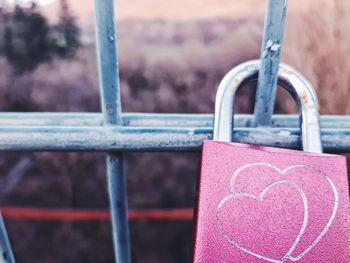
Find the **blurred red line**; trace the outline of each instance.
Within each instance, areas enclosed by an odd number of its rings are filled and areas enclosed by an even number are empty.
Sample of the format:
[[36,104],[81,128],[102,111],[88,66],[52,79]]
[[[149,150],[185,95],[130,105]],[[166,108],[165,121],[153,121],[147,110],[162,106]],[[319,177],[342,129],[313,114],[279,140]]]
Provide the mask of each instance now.
[[[26,208],[3,207],[1,210],[3,216],[8,219],[19,219],[42,220],[50,220],[73,221],[79,221],[102,220],[100,221],[110,220],[110,214],[108,210],[86,210],[52,209]],[[193,209],[182,209],[164,210],[154,209],[152,210],[129,210],[129,219],[132,220],[191,220],[193,217]]]

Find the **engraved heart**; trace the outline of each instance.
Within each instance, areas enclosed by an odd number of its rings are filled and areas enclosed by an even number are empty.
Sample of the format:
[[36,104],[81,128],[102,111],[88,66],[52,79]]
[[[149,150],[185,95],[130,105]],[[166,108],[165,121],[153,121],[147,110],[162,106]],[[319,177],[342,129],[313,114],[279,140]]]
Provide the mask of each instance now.
[[[322,238],[326,234],[334,219],[338,206],[338,194],[334,184],[330,178],[320,171],[310,166],[300,165],[290,166],[283,170],[266,163],[254,163],[243,166],[236,170],[231,180],[231,194],[223,198],[217,207],[216,220],[219,231],[225,239],[243,251],[254,256],[270,262],[283,262],[289,259],[293,261],[298,261],[310,251]],[[318,204],[310,204],[308,196],[300,184],[306,188],[314,187],[307,181],[309,185],[306,187],[304,182],[299,180],[296,176],[289,172],[294,169],[307,169],[304,171],[297,171],[307,178],[308,173],[321,178],[315,178],[322,183],[326,182],[329,191],[333,196],[330,202],[324,204],[329,206],[330,214],[329,219],[325,218],[323,226],[317,226],[316,230],[309,225],[315,221],[308,220],[310,212],[309,207],[312,207],[311,212],[315,213],[315,208],[319,208]],[[243,172],[252,167],[254,167],[260,170],[272,168],[279,176],[284,178],[271,182],[258,193],[254,193],[245,191],[235,191],[237,177],[241,175],[240,182],[248,177]],[[283,247],[284,252],[274,256],[268,253],[268,248],[261,244],[254,248],[242,239],[249,231],[253,231],[264,229],[265,226],[266,231],[255,233],[256,237],[260,235],[266,235],[271,237],[270,228],[277,228],[279,232],[280,237],[289,237],[289,239],[280,238],[274,242],[285,243],[279,248]],[[231,231],[229,224],[241,224],[232,214],[239,211],[244,214],[251,209],[249,217],[255,220],[266,214],[269,218],[257,228],[254,221],[250,222],[247,229],[243,228],[243,232]],[[276,197],[275,201],[271,200],[269,204],[265,205],[267,197],[277,188],[290,188],[288,193],[274,193],[274,195],[279,194],[281,198]],[[301,196],[302,203],[298,203],[296,195],[292,193],[291,188],[298,191],[299,200]],[[296,249],[301,239],[303,244],[300,246],[297,257],[292,255]],[[273,214],[279,209],[275,210],[277,205],[284,214]],[[227,218],[223,217],[225,214],[234,219],[228,223]],[[291,197],[292,205],[288,199],[282,200],[282,197]],[[300,218],[300,209],[304,211],[303,218]],[[274,221],[283,225],[273,226]],[[258,243],[259,238],[255,238],[254,243]],[[318,234],[309,234],[318,230]],[[250,233],[250,237],[254,237],[254,233]],[[308,237],[303,239],[305,232]],[[224,210],[230,210],[230,215]],[[271,174],[271,170],[265,172]],[[296,213],[299,211],[299,219]],[[265,178],[265,182],[270,181]],[[312,182],[316,179],[312,177]],[[237,226],[232,228],[237,230]],[[263,244],[263,239],[259,241]],[[260,248],[257,252],[256,247]],[[306,191],[307,194],[312,192]],[[243,221],[247,225],[244,218]],[[268,224],[272,222],[272,226]],[[254,179],[256,182],[256,175]]]

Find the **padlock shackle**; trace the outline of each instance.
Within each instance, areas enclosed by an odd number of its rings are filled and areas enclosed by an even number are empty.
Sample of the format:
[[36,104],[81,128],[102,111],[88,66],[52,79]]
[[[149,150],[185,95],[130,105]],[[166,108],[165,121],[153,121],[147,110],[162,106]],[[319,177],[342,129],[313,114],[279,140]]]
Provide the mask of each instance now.
[[[301,135],[303,151],[321,153],[322,149],[320,130],[319,113],[319,106],[316,94],[310,82],[303,77],[300,73],[290,66],[281,63],[278,74],[278,84],[285,88],[293,97],[296,101],[299,109]],[[214,126],[213,139],[218,141],[231,142],[233,133],[233,124],[234,98],[237,90],[249,81],[257,79],[260,66],[260,60],[251,60],[235,67],[226,74],[219,86],[216,97],[215,106]]]

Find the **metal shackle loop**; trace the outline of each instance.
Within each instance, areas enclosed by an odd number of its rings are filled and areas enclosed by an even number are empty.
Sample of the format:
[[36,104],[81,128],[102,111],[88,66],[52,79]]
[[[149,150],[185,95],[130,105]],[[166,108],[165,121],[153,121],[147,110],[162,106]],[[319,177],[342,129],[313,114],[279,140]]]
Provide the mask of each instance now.
[[[316,94],[310,82],[305,79],[302,75],[293,68],[281,62],[278,74],[278,83],[290,93],[296,101],[298,106],[300,117],[300,125],[303,150],[309,152],[321,153],[322,149],[319,116],[319,106]],[[235,67],[226,74],[219,86],[216,97],[215,105],[214,126],[213,139],[218,141],[231,142],[233,135],[233,122],[234,99],[236,91],[249,81],[257,79],[260,66],[260,60],[251,60]]]

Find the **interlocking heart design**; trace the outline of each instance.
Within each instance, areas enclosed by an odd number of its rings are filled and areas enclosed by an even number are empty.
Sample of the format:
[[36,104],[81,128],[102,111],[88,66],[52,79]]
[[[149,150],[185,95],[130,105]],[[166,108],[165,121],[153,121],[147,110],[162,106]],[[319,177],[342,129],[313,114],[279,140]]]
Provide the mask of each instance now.
[[[337,190],[331,178],[321,171],[313,167],[305,165],[296,165],[290,166],[282,170],[277,167],[267,163],[251,163],[238,168],[234,173],[231,179],[231,193],[223,198],[217,206],[216,215],[216,221],[218,229],[222,236],[230,243],[246,253],[269,262],[278,263],[282,263],[288,260],[294,261],[298,261],[306,255],[311,250],[316,246],[329,229],[336,215],[339,203],[339,199]],[[296,234],[291,246],[280,258],[274,258],[270,256],[264,255],[264,251],[253,251],[253,249],[248,248],[241,244],[235,239],[227,226],[227,222],[222,222],[222,215],[230,202],[230,207],[234,206],[236,202],[252,202],[256,205],[262,205],[268,195],[277,187],[282,188],[287,187],[299,195],[299,199],[303,201],[300,203],[304,206],[301,209],[303,216],[299,232]],[[306,170],[323,178],[325,183],[328,184],[330,191],[333,195],[334,202],[330,202],[333,207],[330,207],[331,214],[328,220],[326,218],[324,227],[320,229],[320,233],[315,238],[305,249],[296,256],[291,256],[298,246],[310,223],[309,218],[310,214],[310,205],[307,195],[300,185],[293,181],[293,176],[289,176],[293,173],[293,169],[301,168]],[[275,181],[266,186],[260,194],[255,194],[248,192],[237,192],[235,189],[235,184],[239,175],[253,167],[257,168],[272,169],[281,177],[280,180]],[[304,176],[308,176],[306,171]],[[239,234],[244,235],[244,232]],[[233,213],[236,211],[230,211]]]

